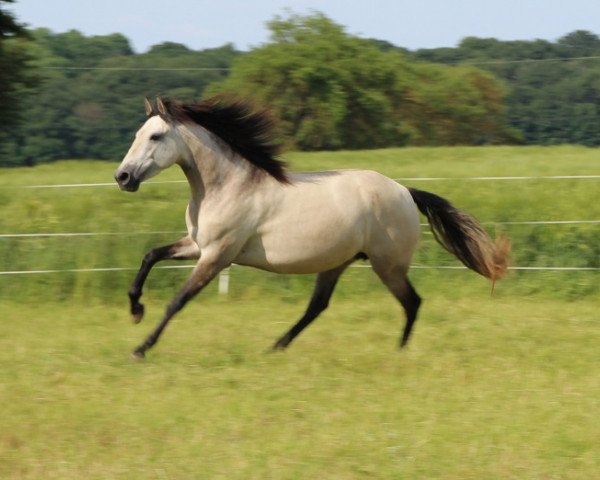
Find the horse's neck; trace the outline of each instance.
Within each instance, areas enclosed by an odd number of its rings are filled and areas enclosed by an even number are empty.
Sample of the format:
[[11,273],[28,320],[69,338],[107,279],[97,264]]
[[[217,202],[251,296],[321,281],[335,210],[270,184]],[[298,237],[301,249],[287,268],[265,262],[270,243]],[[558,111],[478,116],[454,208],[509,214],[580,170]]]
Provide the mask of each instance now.
[[196,201],[200,201],[207,195],[220,192],[225,188],[229,190],[241,189],[251,183],[255,173],[251,170],[256,168],[248,162],[234,156],[237,156],[218,141],[209,133],[201,127],[195,127],[183,132],[182,136],[187,146],[188,154],[182,161],[181,166],[189,182],[192,194]]
[[186,161],[180,163],[181,169],[185,175],[188,182],[190,188],[191,196],[194,199],[195,203],[200,204],[205,195],[205,190],[203,181],[200,173],[196,167],[192,164]]

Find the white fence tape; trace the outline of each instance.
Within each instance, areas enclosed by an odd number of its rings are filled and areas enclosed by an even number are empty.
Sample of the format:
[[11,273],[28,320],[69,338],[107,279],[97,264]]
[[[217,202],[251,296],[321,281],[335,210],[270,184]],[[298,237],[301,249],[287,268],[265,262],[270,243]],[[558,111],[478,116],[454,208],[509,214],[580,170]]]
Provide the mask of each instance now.
[[585,179],[600,179],[600,175],[556,175],[554,176],[490,176],[468,177],[403,177],[393,179],[396,181],[464,181],[462,180],[471,181],[512,181],[535,180],[562,180]]
[[[394,181],[408,181],[412,182],[431,181],[513,181],[536,180],[573,180],[600,179],[600,175],[557,175],[553,176],[492,176],[470,177],[411,177],[395,178]],[[151,231],[149,232],[74,232],[52,233],[10,233],[0,234],[0,238],[72,237],[101,236],[149,235],[170,234],[181,234],[186,233],[181,231]],[[0,271],[0,276],[67,273],[87,273],[136,271],[138,268],[128,267],[108,267],[100,268],[56,269],[32,270]],[[113,181],[104,183],[87,183],[14,186],[10,185],[0,185],[0,188],[49,189],[77,188],[116,187]],[[599,224],[600,220],[552,220],[546,221],[483,222],[489,225],[560,225]],[[519,271],[600,271],[600,268],[592,267],[568,267],[534,266],[527,267],[513,266],[508,270]],[[225,294],[229,291],[230,272],[227,268],[220,274],[218,282],[218,289],[221,294]],[[436,266],[412,265],[412,269],[433,269],[466,270],[465,266]],[[169,181],[151,181],[146,183],[150,185],[173,184],[186,183],[186,180],[171,180]],[[171,265],[154,267],[158,269],[191,269],[194,265]],[[354,265],[355,268],[371,268],[371,265]]]
[[41,238],[64,237],[77,237],[110,236],[125,236],[148,235],[155,235],[172,234],[181,235],[187,233],[184,231],[136,231],[132,232],[71,232],[49,233],[12,233],[0,234],[0,239],[5,238]]
[[[101,267],[99,268],[58,269],[28,270],[0,271],[0,276],[15,275],[49,274],[60,273],[86,273],[109,272],[131,272],[139,270],[135,267]],[[507,269],[517,271],[600,271],[600,267],[564,267],[542,266],[512,266]],[[437,266],[413,265],[409,268],[416,269],[447,270],[467,270],[466,266]],[[153,267],[156,269],[163,269],[167,270],[176,269],[192,269],[194,265],[187,264],[185,265],[175,265],[161,266]],[[369,264],[362,265],[353,265],[349,268],[372,268]],[[234,264],[233,267],[239,267]],[[227,274],[229,277],[229,270]]]
[[[432,181],[515,181],[538,180],[575,180],[600,179],[600,175],[551,175],[549,176],[488,176],[466,177],[406,177],[394,178],[395,181],[425,182]],[[44,189],[79,188],[110,187],[117,188],[116,182],[103,182],[101,183],[54,184],[42,185],[0,185],[0,188]],[[155,185],[172,184],[187,183],[187,180],[167,180],[163,181],[150,181],[144,183],[147,185]]]
[[[72,273],[124,272],[130,272],[137,271],[137,268],[129,267],[109,267],[105,268],[58,269],[36,270],[4,271],[0,271],[0,276],[28,275],[43,274]],[[512,266],[508,270],[517,271],[548,271],[563,272],[567,271],[576,272],[593,272],[600,271],[600,268],[590,267],[552,267],[538,266],[526,267]],[[218,279],[218,293],[221,295],[228,295],[230,286],[230,274],[231,266],[220,273]],[[436,270],[467,270],[467,267],[461,266],[436,266],[412,265],[411,269]],[[191,269],[195,265],[170,265],[168,266],[157,266],[156,269],[172,270],[173,269]],[[371,268],[371,265],[362,265],[353,265],[349,268]]]
[[[36,233],[8,233],[0,234],[0,239],[7,238],[41,238],[64,237],[82,237],[105,236],[126,236],[149,235],[185,235],[186,231],[181,230],[179,231],[159,231],[105,232],[62,232],[46,233],[42,232]],[[525,226],[529,225],[533,226],[538,225],[591,225],[600,224],[600,220],[550,220],[546,221],[543,220],[539,221],[524,221],[492,222],[494,221],[481,222],[485,225],[521,225]],[[422,223],[421,227],[427,227],[428,223]]]

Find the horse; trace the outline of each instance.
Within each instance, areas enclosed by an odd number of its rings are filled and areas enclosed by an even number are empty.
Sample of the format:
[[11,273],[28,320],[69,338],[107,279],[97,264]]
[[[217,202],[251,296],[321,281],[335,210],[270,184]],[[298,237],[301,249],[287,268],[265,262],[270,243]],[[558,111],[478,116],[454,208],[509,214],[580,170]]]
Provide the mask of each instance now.
[[274,123],[268,110],[255,108],[246,100],[219,95],[202,101],[187,103],[158,97],[155,104],[145,100],[147,118],[115,173],[116,182],[122,191],[135,192],[143,182],[175,164],[180,166],[187,179],[191,192],[185,215],[187,235],[172,244],[153,249],[147,253],[128,293],[133,321],[138,324],[144,316],[144,305],[140,303],[143,285],[151,269],[157,262],[169,259],[197,261],[184,285],[168,305],[160,321],[144,342],[131,353],[139,359],[154,345],[173,316],[223,270],[234,263],[281,274],[316,274],[316,284],[305,313],[273,346],[274,351],[284,349],[327,308],[338,279],[355,260],[368,258],[375,273],[404,308],[406,321],[399,345],[405,347],[409,339],[422,301],[407,276],[420,234],[419,211],[427,218],[436,240],[469,268],[495,282],[506,274],[509,243],[504,237],[493,241],[476,219],[435,194],[404,186],[372,170],[340,170],[299,173],[289,172],[274,139]]

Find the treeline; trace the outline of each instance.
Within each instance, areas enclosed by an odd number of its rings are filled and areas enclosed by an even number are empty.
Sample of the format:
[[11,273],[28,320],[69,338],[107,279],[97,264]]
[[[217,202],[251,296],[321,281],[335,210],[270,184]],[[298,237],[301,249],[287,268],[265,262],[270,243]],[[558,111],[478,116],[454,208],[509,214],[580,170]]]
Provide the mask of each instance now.
[[272,110],[278,120],[279,138],[291,148],[308,150],[370,148],[389,146],[522,143],[535,144],[577,143],[600,146],[600,58],[600,39],[592,33],[577,31],[556,41],[506,42],[490,39],[466,38],[458,47],[410,52],[382,41],[359,38],[348,34],[343,27],[319,13],[308,16],[277,17],[269,23],[271,41],[248,52],[239,52],[231,45],[196,52],[176,43],[157,44],[144,54],[135,54],[123,34],[87,37],[76,31],[57,34],[45,29],[29,30],[29,38],[1,36],[2,47],[23,50],[28,58],[28,82],[21,81],[13,97],[19,108],[10,110],[11,119],[18,115],[17,128],[11,128],[8,119],[0,135],[0,165],[30,165],[66,158],[118,159],[123,156],[137,127],[143,120],[142,97],[161,95],[190,100],[220,92],[246,97]]
[[600,144],[600,38],[591,32],[575,31],[553,42],[543,40],[527,41],[503,41],[470,37],[463,40],[457,48],[445,48],[420,50],[410,54],[413,59],[450,65],[459,64],[471,64],[492,73],[507,85],[504,103],[508,122],[521,133],[523,142],[529,144],[558,144],[569,143],[596,146]]
[[[37,87],[23,91],[19,126],[4,140],[0,165],[30,165],[68,158],[118,159],[122,157],[132,139],[132,135],[143,120],[143,97],[161,94],[184,98],[199,98],[209,84],[226,77],[233,58],[240,54],[230,44],[220,48],[196,52],[177,44],[165,43],[154,47],[144,54],[135,55],[126,37],[118,35],[87,37],[76,31],[56,34],[44,29],[30,31],[31,40],[27,41],[35,73],[38,77]],[[199,66],[204,70],[188,70]]]

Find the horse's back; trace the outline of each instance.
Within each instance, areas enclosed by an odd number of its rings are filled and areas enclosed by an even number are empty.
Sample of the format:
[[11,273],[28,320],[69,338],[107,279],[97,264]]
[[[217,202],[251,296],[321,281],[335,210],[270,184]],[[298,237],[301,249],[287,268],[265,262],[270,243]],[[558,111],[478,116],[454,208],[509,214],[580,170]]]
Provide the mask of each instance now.
[[388,228],[395,226],[404,230],[412,228],[419,223],[416,207],[408,189],[389,178],[377,172],[369,170],[339,170],[320,172],[292,174],[292,196],[295,196],[293,190],[297,188],[297,197],[303,197],[304,202],[298,198],[294,198],[294,202],[302,203],[316,201],[319,205],[321,213],[325,216],[328,206],[334,206],[352,217],[366,217],[373,227],[379,225]]

